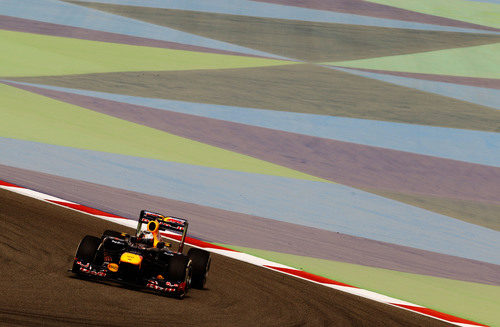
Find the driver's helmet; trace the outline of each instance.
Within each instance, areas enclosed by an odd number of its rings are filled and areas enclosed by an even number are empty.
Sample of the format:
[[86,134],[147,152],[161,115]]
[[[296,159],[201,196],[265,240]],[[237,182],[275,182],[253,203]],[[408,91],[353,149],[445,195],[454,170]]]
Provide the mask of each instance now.
[[147,231],[144,231],[140,233],[137,239],[137,240],[139,243],[143,243],[147,245],[152,246],[154,239],[153,234]]

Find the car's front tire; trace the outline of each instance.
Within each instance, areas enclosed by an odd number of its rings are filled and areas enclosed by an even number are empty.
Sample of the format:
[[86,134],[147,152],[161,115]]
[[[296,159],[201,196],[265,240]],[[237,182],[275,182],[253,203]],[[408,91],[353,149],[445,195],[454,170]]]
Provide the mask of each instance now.
[[167,269],[167,280],[177,283],[185,283],[184,290],[179,292],[177,295],[180,299],[184,298],[188,291],[191,285],[192,272],[191,261],[189,258],[183,255],[174,255],[170,260]]
[[101,242],[100,238],[94,236],[86,235],[81,241],[78,247],[75,255],[75,259],[73,264],[72,271],[74,273],[79,273],[80,266],[76,262],[77,260],[81,260],[87,263],[93,263],[98,248]]

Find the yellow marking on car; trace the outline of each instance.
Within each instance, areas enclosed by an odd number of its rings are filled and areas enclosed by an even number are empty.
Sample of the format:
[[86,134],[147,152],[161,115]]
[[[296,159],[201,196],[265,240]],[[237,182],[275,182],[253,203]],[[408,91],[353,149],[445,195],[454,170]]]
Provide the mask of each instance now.
[[159,223],[156,221],[150,221],[147,226],[148,231],[153,235],[154,239],[153,245],[155,248],[160,241],[161,243],[161,240],[159,234]]
[[109,263],[107,267],[109,271],[113,272],[117,272],[119,268],[119,266],[115,263]]
[[140,265],[142,262],[142,256],[135,254],[126,252],[121,255],[120,262],[123,262],[128,263],[134,265]]

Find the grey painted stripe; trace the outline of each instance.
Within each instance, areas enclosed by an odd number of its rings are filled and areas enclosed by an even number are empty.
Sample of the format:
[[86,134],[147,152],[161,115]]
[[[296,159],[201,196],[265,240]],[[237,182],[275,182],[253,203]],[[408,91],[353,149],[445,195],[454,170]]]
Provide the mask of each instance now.
[[153,98],[148,98],[67,88],[36,84],[8,81],[11,83],[34,86],[54,90],[95,97],[108,100],[216,119],[295,133],[348,142],[391,149],[492,166],[500,167],[500,133],[475,131],[438,127],[369,120],[278,111],[186,102]]
[[54,0],[2,0],[0,7],[0,15],[12,16],[20,18],[35,20],[39,21],[108,32],[173,42],[242,53],[274,58],[285,59],[283,57],[252,49],[232,44],[161,26],[84,7],[72,4]]
[[246,214],[314,227],[396,244],[493,263],[500,264],[500,232],[467,223],[338,184],[303,181],[279,177],[245,173],[107,153],[63,147],[13,139],[0,138],[0,164],[12,166],[100,184]]
[[324,66],[337,70],[365,77],[383,81],[416,89],[469,102],[490,107],[496,109],[500,109],[500,90],[455,84],[451,83],[432,81],[398,76],[387,74],[383,74],[364,71],[348,68],[328,66]]
[[180,1],[176,0],[84,0],[80,2],[95,2],[111,4],[138,6],[157,8],[185,10],[249,16],[253,16],[269,18],[334,23],[369,26],[423,30],[445,31],[471,33],[496,34],[500,34],[500,32],[436,25],[380,18],[312,9],[244,0],[232,0],[229,2],[226,0],[184,0]]

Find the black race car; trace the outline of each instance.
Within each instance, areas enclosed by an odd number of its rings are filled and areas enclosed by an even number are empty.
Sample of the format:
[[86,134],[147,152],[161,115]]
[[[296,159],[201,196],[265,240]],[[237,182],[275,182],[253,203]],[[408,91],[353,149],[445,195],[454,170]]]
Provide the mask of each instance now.
[[[182,253],[188,226],[187,220],[181,218],[166,216],[153,212],[142,210],[139,219],[135,236],[111,230],[106,230],[101,237],[87,235],[83,238],[78,246],[71,271],[79,276],[92,277],[151,289],[159,293],[172,295],[182,299],[191,287],[198,288],[204,288],[210,266],[211,258],[209,252],[196,248],[191,248],[186,255]],[[181,232],[181,237],[177,252],[169,249],[170,245],[161,238],[160,231],[168,231]]]

